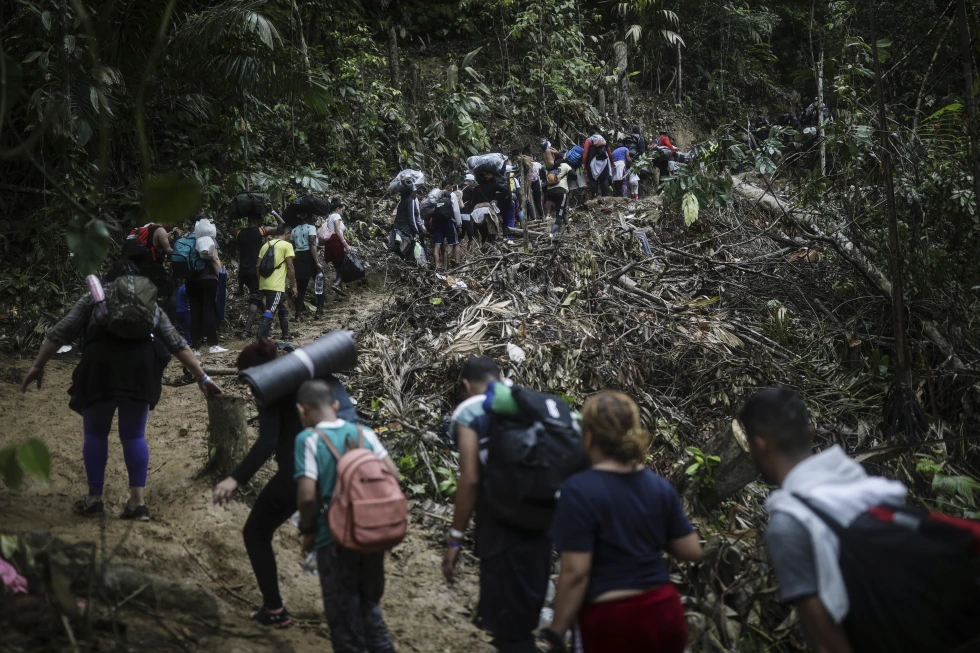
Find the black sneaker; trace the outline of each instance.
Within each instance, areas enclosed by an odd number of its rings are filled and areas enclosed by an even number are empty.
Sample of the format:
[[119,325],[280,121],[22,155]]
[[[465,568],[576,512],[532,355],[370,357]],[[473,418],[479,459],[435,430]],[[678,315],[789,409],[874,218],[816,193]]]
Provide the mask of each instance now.
[[129,508],[128,503],[120,517],[120,519],[127,520],[131,520],[147,522],[150,521],[150,515],[147,507],[144,504],[133,509]]
[[73,505],[73,512],[86,517],[96,517],[104,514],[104,504],[102,501],[94,502],[89,502],[87,497],[76,501]]
[[281,628],[285,628],[293,625],[293,620],[288,612],[284,607],[279,613],[273,613],[264,607],[252,615],[251,619],[262,625],[269,626],[276,626]]

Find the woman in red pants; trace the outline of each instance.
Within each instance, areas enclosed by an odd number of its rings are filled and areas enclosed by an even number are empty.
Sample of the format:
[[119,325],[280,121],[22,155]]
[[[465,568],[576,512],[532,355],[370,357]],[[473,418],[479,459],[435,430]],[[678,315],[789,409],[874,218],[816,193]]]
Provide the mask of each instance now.
[[592,461],[592,468],[575,475],[563,484],[553,527],[555,547],[562,555],[552,626],[542,633],[553,651],[563,651],[565,636],[577,618],[584,653],[605,651],[683,653],[687,637],[685,615],[678,592],[670,582],[663,551],[682,561],[699,562],[703,553],[698,534],[692,529],[676,491],[667,481],[643,465],[649,438],[642,430],[638,408],[629,396],[607,390],[590,398],[583,407],[582,442]]

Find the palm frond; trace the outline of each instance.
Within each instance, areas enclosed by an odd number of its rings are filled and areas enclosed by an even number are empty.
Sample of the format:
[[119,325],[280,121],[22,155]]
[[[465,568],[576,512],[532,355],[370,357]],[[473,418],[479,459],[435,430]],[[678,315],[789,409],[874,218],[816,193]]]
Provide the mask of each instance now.
[[661,34],[667,42],[673,45],[680,45],[686,48],[686,45],[681,36],[677,33],[673,31],[669,30],[661,30]]

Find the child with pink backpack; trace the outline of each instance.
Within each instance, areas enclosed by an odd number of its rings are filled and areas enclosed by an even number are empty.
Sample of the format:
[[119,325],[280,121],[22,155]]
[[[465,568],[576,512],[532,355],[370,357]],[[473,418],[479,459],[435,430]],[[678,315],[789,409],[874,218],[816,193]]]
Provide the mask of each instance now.
[[372,429],[341,420],[337,414],[339,407],[328,384],[320,379],[303,383],[297,393],[297,409],[305,429],[295,439],[295,474],[304,554],[316,548],[325,614],[334,651],[338,653],[394,653],[393,643],[379,606],[384,587],[384,553],[403,540],[407,527],[407,503],[398,483],[398,469]]

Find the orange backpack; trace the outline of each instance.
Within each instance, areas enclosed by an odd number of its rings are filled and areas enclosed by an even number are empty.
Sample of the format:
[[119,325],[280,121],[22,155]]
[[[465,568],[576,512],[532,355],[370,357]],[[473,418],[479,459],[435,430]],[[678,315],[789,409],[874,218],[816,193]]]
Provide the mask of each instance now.
[[[361,553],[377,553],[391,549],[404,539],[407,529],[407,502],[396,478],[390,474],[376,454],[365,446],[362,427],[358,425],[358,443],[356,448],[350,448],[350,440],[342,456],[326,434],[317,429],[318,434],[337,461],[336,482],[330,506],[324,512],[324,519],[337,543],[343,547]],[[321,510],[323,510],[323,501],[321,496]]]

